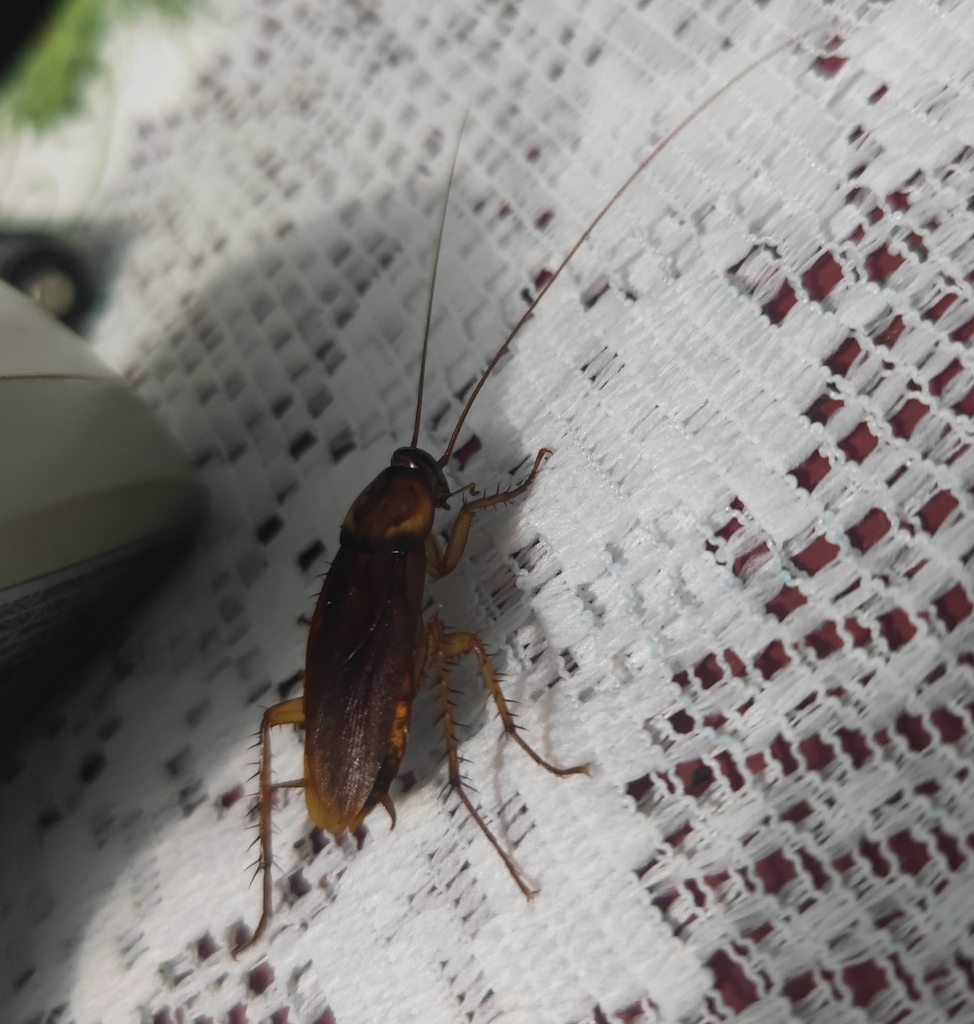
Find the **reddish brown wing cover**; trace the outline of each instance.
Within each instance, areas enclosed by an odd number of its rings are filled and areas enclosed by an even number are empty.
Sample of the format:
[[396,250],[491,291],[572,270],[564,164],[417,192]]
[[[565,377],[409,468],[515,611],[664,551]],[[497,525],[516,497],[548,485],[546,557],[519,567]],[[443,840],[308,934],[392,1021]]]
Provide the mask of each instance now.
[[370,794],[390,741],[396,705],[405,695],[411,679],[422,604],[425,570],[425,551],[422,545],[405,552],[361,552],[342,545],[325,580],[312,620],[308,641],[304,697],[307,755],[312,787],[337,832],[357,818]]

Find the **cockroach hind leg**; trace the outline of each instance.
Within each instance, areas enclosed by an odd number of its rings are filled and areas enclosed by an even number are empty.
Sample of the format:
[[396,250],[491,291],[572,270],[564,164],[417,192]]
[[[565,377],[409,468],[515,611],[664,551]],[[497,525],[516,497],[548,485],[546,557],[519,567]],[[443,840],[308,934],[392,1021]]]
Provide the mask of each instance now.
[[265,912],[261,916],[256,929],[251,937],[242,941],[230,950],[233,960],[238,960],[240,956],[255,946],[263,936],[266,931],[272,914]]
[[443,713],[442,719],[447,750],[448,772],[448,787],[454,791],[475,823],[497,852],[511,876],[526,899],[531,900],[539,892],[528,884],[513,859],[505,850],[469,797],[461,771],[450,690],[449,671],[447,652],[456,636],[473,636],[473,634],[446,634],[441,620],[435,618],[428,623],[432,658],[438,693]]
[[560,769],[543,758],[523,739],[504,695],[495,669],[487,651],[477,634],[469,632],[446,633],[439,619],[430,621],[431,633],[436,637],[440,652],[444,658],[451,660],[472,651],[477,658],[482,676],[495,703],[506,735],[510,736],[538,765],[554,775],[561,777],[577,774],[591,775],[591,765],[587,763]]
[[271,870],[274,863],[271,838],[272,834],[271,812],[273,807],[273,794],[276,788],[302,787],[306,785],[305,779],[291,780],[275,785],[271,777],[270,728],[290,724],[304,724],[303,698],[298,697],[280,703],[266,709],[262,717],[259,740],[261,750],[259,766],[260,783],[258,798],[259,817],[258,824],[258,833],[261,849],[257,864],[257,874],[262,875],[262,913],[257,927],[252,937],[239,944],[231,951],[234,959],[256,944],[266,931],[273,912],[273,893]]

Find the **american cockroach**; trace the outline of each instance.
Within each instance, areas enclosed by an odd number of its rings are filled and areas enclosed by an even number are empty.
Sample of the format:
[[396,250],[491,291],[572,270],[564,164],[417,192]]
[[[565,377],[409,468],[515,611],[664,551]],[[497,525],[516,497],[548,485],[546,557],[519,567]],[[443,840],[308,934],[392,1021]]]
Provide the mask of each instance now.
[[[424,621],[422,614],[425,576],[440,578],[454,571],[463,556],[474,512],[510,501],[525,492],[536,478],[549,451],[541,448],[526,479],[513,489],[463,502],[443,550],[432,531],[436,509],[449,509],[449,497],[474,490],[472,483],[452,491],[444,474],[467,415],[493,369],[571,259],[626,190],[685,127],[751,71],[801,38],[795,37],[746,67],[706,100],[659,142],[603,207],[528,306],[473,388],[439,459],[418,447],[436,268],[446,217],[449,188],[442,212],[426,317],[414,425],[410,445],[396,449],[389,464],[358,496],[342,522],[339,549],[326,577],[309,626],[302,696],[273,705],[264,712],[259,733],[259,870],[263,876],[263,910],[254,936],[236,948],[237,955],[260,939],[272,916],[271,810],[275,789],[303,788],[310,819],[331,835],[355,830],[378,804],[385,807],[395,825],[396,812],[388,793],[405,751],[412,704],[428,671],[433,674],[443,709],[449,783],[498,854],[526,898],[536,895],[470,800],[462,784],[449,688],[449,662],[467,653],[474,654],[506,733],[541,767],[558,776],[589,773],[589,765],[560,768],[548,763],[519,734],[484,645],[474,632],[449,632],[437,614]],[[305,726],[304,775],[300,779],[274,783],[271,777],[270,728],[291,724]]]

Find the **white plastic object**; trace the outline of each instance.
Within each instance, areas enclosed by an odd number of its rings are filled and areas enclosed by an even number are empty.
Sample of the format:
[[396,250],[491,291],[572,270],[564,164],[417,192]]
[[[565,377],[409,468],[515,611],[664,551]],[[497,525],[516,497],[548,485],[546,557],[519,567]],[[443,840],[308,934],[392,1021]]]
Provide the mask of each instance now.
[[[17,678],[17,702],[30,698],[31,689],[23,690],[23,672],[37,662],[36,676],[50,673],[53,655],[60,664],[95,638],[99,629],[118,615],[158,572],[200,519],[205,493],[192,465],[122,381],[87,349],[81,339],[16,289],[0,282],[0,679]],[[8,703],[16,688],[0,683],[0,702]]]

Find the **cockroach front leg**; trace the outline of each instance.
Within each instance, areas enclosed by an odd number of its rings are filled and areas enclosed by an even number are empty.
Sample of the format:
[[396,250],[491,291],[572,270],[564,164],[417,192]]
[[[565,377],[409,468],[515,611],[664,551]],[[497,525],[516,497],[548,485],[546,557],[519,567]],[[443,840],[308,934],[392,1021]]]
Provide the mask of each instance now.
[[586,764],[561,769],[546,761],[520,736],[491,661],[480,639],[475,633],[467,632],[447,633],[443,621],[435,616],[426,624],[433,671],[435,675],[444,716],[443,720],[448,754],[449,783],[500,856],[517,885],[529,900],[537,893],[527,885],[518,868],[478,813],[463,787],[459,767],[459,758],[449,681],[449,662],[472,651],[477,657],[482,675],[498,709],[506,733],[540,766],[559,777],[575,774],[589,774],[590,766]]
[[550,450],[543,448],[538,452],[533,468],[527,479],[519,486],[510,490],[479,498],[463,504],[452,528],[445,552],[440,547],[433,533],[429,534],[426,541],[427,571],[431,577],[440,578],[452,572],[460,562],[465,549],[473,516],[476,511],[509,501],[521,495],[531,486],[539,472],[545,457],[550,454]]
[[274,790],[284,788],[305,788],[307,783],[305,779],[276,783],[271,782],[271,761],[270,728],[290,724],[304,724],[305,718],[303,696],[276,704],[265,710],[262,719],[259,734],[260,755],[259,768],[259,835],[260,855],[257,870],[262,874],[263,892],[261,917],[253,937],[236,947],[232,952],[235,958],[252,946],[261,938],[269,923],[273,910],[273,896],[271,872],[272,852],[271,816]]

